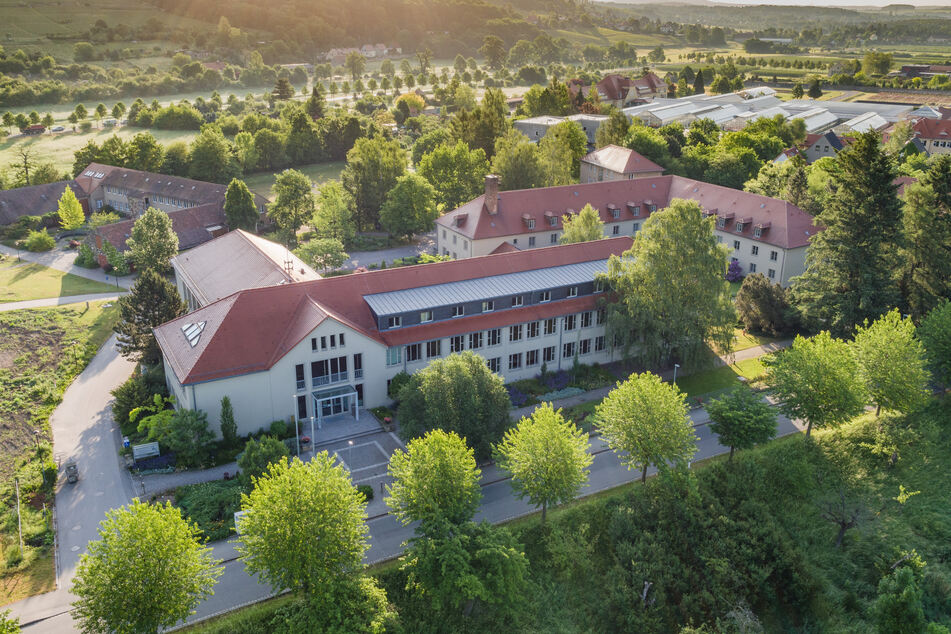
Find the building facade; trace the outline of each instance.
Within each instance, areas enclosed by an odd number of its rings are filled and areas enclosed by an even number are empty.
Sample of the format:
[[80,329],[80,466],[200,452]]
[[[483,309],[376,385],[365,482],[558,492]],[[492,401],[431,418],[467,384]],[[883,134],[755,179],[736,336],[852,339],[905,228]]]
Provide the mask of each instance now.
[[811,235],[819,231],[811,216],[788,202],[678,176],[661,176],[502,192],[498,191],[498,178],[492,174],[486,178],[486,193],[436,220],[438,253],[457,259],[476,257],[504,251],[537,249],[558,244],[563,231],[563,217],[577,212],[588,203],[600,213],[606,237],[634,236],[651,214],[664,208],[675,198],[697,201],[706,213],[717,217],[715,232],[718,240],[733,249],[731,257],[739,263],[744,274],[759,272],[783,286],[805,270],[805,252]]
[[469,349],[484,358],[491,369],[509,381],[538,376],[543,364],[550,370],[567,369],[575,363],[603,363],[618,357],[607,341],[597,274],[606,270],[608,258],[631,248],[630,237],[542,249],[533,253],[515,252],[479,258],[391,269],[241,291],[158,327],[154,332],[163,354],[167,383],[179,406],[206,411],[212,429],[218,429],[221,399],[227,395],[232,401],[239,433],[247,434],[277,419],[325,417],[389,403],[388,382],[399,372],[415,373],[434,359]]
[[608,145],[586,155],[580,162],[580,183],[589,183],[618,180],[627,180],[635,178],[662,176],[665,169],[633,150],[613,145]]

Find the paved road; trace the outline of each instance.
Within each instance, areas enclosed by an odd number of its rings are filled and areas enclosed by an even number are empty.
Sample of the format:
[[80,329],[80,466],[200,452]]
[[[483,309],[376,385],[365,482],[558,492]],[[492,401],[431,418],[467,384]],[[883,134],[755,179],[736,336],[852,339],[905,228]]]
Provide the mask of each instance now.
[[[89,269],[75,265],[75,259],[78,251],[65,248],[64,241],[60,241],[52,251],[37,253],[20,250],[18,255],[17,250],[0,244],[0,253],[10,256],[17,257],[24,261],[38,263],[51,268],[115,286],[117,282],[116,276],[106,273],[101,269]],[[126,276],[118,279],[118,287],[129,289],[134,281],[134,276]]]
[[10,606],[24,623],[54,614],[61,614],[59,619],[39,623],[31,630],[38,632],[75,632],[68,617],[62,614],[73,598],[68,592],[78,561],[88,542],[98,538],[97,527],[107,510],[127,504],[132,498],[131,482],[123,473],[118,454],[120,439],[109,405],[112,399],[110,391],[123,382],[131,375],[134,365],[117,354],[114,335],[66,391],[62,402],[50,418],[54,444],[54,454],[61,465],[70,458],[77,458],[81,481],[71,485],[63,481],[56,493],[57,571],[57,591],[29,598]]
[[423,235],[417,244],[374,251],[354,252],[350,254],[350,259],[340,268],[347,269],[352,269],[360,266],[379,265],[384,259],[389,267],[395,259],[415,256],[427,252],[433,252],[435,248],[435,233]]
[[15,302],[0,303],[0,312],[11,311],[15,310],[58,306],[93,301],[110,300],[114,300],[118,299],[118,295],[114,293],[103,293],[101,294],[92,294],[68,296],[30,300]]

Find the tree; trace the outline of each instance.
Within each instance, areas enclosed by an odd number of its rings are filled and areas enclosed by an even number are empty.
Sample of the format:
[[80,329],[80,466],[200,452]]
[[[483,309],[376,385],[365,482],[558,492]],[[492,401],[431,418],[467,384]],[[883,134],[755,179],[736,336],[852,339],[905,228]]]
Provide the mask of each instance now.
[[259,575],[277,591],[289,589],[304,596],[338,586],[362,568],[361,560],[367,549],[366,497],[352,485],[348,473],[324,450],[306,463],[296,459],[273,463],[262,477],[254,479],[254,488],[251,493],[242,495],[242,510],[246,511],[241,521],[242,542],[237,546],[249,572]]
[[693,88],[694,94],[705,94],[705,90],[704,81],[703,70],[698,71],[694,80]]
[[470,520],[478,508],[482,496],[479,482],[480,471],[477,467],[473,452],[456,433],[435,429],[409,442],[405,451],[397,450],[391,457],[387,472],[394,480],[387,488],[386,504],[403,524],[421,521],[424,534],[433,523],[443,520],[458,525]]
[[401,176],[387,197],[380,211],[380,224],[391,235],[409,238],[416,234],[429,232],[432,228],[434,221],[439,215],[435,200],[436,192],[426,179],[416,174],[406,174]]
[[338,181],[330,181],[322,185],[316,203],[316,209],[311,223],[319,238],[333,238],[340,241],[345,246],[351,243],[355,236],[355,228],[351,211],[352,201],[348,193]]
[[599,422],[603,437],[614,451],[628,453],[620,459],[629,469],[642,468],[641,480],[645,482],[648,466],[652,464],[660,468],[669,463],[681,463],[689,461],[695,450],[695,438],[684,395],[675,385],[665,383],[656,375],[647,372],[640,374],[632,374],[625,382],[620,382],[596,408],[596,417]]
[[865,401],[864,388],[857,364],[850,352],[848,344],[834,338],[825,331],[809,339],[797,336],[791,347],[769,362],[767,383],[771,386],[771,391],[779,399],[781,411],[792,419],[804,420],[807,424],[806,436],[810,437],[813,426],[820,428],[841,424],[862,412]]
[[507,49],[503,41],[498,37],[494,35],[486,35],[483,41],[483,45],[478,52],[485,57],[487,66],[494,70],[498,70],[502,68],[507,54]]
[[262,169],[269,170],[274,170],[283,167],[288,163],[285,148],[285,137],[277,132],[267,128],[260,128],[254,135],[254,146],[258,159],[257,166]]
[[523,602],[529,573],[527,560],[511,533],[503,527],[496,527],[484,521],[478,524],[470,521],[457,526],[443,519],[429,526],[426,534],[410,540],[404,559],[403,569],[408,573],[407,589],[428,603],[437,625],[433,631],[467,631],[466,625],[458,623],[460,617],[471,613],[476,603],[481,601],[513,618],[517,606]]
[[181,141],[177,141],[170,144],[165,147],[165,154],[159,171],[163,174],[179,176],[188,176],[190,168],[190,150],[187,144]]
[[433,53],[428,47],[425,47],[416,51],[416,55],[420,71],[421,74],[425,75],[428,71],[431,64]]
[[508,118],[509,114],[504,95],[497,89],[486,89],[480,106],[472,110],[463,110],[457,113],[450,122],[450,130],[455,139],[464,141],[472,149],[481,148],[485,153],[487,158],[491,160],[495,151],[497,140],[512,128]]
[[170,269],[170,259],[178,253],[178,237],[173,228],[171,219],[168,214],[153,207],[149,207],[135,222],[131,231],[131,236],[127,241],[131,259],[140,272],[152,269],[160,273],[167,273]]
[[898,121],[890,130],[888,139],[884,146],[885,152],[890,155],[895,155],[902,151],[916,134],[914,130],[914,124],[910,121]]
[[560,244],[569,244],[604,239],[604,223],[601,219],[598,211],[593,208],[590,204],[586,204],[577,214],[562,216],[562,222],[564,230],[560,240]]
[[500,176],[500,189],[505,190],[527,189],[546,185],[546,172],[539,155],[538,147],[517,130],[511,129],[496,141],[494,155],[492,161],[492,172]]
[[820,81],[818,77],[814,77],[811,82],[808,91],[808,96],[812,99],[817,99],[823,95],[822,91]]
[[252,232],[256,230],[258,221],[260,217],[253,195],[244,182],[238,179],[233,179],[227,188],[224,205],[225,216],[230,230],[241,229]]
[[43,117],[41,122],[44,127],[49,131],[52,126],[53,126],[55,122],[52,113],[47,112]]
[[489,370],[484,358],[468,351],[432,361],[427,367],[413,374],[407,386],[401,391],[398,413],[401,435],[408,440],[434,429],[442,429],[448,432],[454,432],[466,439],[479,459],[487,459],[491,454],[491,446],[500,439],[510,424],[508,413],[510,402],[501,377]]
[[237,427],[234,418],[233,406],[229,397],[225,396],[221,399],[220,427],[222,438],[226,445],[230,446],[234,446],[237,440]]
[[208,428],[207,414],[200,410],[181,409],[175,410],[166,408],[162,398],[155,394],[155,407],[137,409],[130,412],[130,421],[134,422],[139,418],[140,410],[146,409],[154,413],[139,420],[137,429],[140,433],[145,434],[148,441],[157,442],[164,448],[176,454],[176,463],[181,466],[202,467],[207,462],[209,445],[214,439],[214,434]]
[[611,256],[605,278],[619,298],[608,305],[608,329],[629,353],[633,345],[639,345],[638,356],[648,367],[672,359],[686,365],[699,363],[708,357],[707,342],[714,342],[719,350],[731,350],[736,313],[730,298],[729,285],[724,278],[727,267],[727,249],[718,243],[713,232],[713,217],[704,218],[698,202],[672,199],[668,208],[650,216],[636,235],[633,246],[620,257]]
[[142,132],[134,136],[130,141],[127,147],[127,153],[125,167],[138,170],[156,172],[161,171],[165,156],[165,150],[150,132]]
[[623,144],[631,127],[630,122],[625,114],[621,111],[617,109],[612,109],[607,120],[603,121],[598,128],[595,136],[596,140],[596,146],[600,148],[610,145],[619,145]]
[[97,121],[98,122],[108,114],[108,111],[103,103],[99,103],[95,108],[94,115]]
[[830,193],[821,211],[816,217],[816,224],[826,228],[811,237],[806,258],[806,271],[792,281],[792,301],[800,309],[805,324],[814,330],[828,329],[838,336],[846,336],[867,319],[873,320],[899,302],[899,294],[895,272],[898,268],[896,242],[900,239],[902,210],[894,181],[897,175],[891,160],[882,150],[878,137],[874,132],[859,134],[854,142],[837,155]]
[[363,74],[366,67],[366,58],[360,53],[356,51],[350,51],[346,57],[344,65],[349,72],[353,81],[357,81]]
[[925,348],[930,365],[936,377],[945,384],[951,383],[951,301],[945,299],[926,316],[918,329],[918,333]]
[[163,277],[153,269],[147,269],[138,276],[129,293],[119,298],[119,320],[114,329],[118,336],[118,347],[120,354],[133,361],[139,361],[150,367],[161,361],[161,354],[152,332],[154,328],[185,313],[186,309],[174,284]]
[[437,146],[430,152],[423,154],[417,164],[417,173],[428,181],[435,188],[437,200],[444,210],[452,210],[474,198],[481,192],[489,167],[485,152],[480,148],[472,150],[461,140],[454,144],[446,143]]
[[326,108],[326,104],[324,96],[323,84],[317,81],[312,89],[312,93],[306,104],[306,111],[312,120],[316,120],[324,116]]
[[872,607],[873,621],[879,634],[901,634],[926,631],[926,622],[922,602],[922,593],[916,582],[914,569],[908,566],[901,566],[880,580],[878,587],[878,595]]
[[747,331],[778,337],[788,332],[793,326],[792,312],[786,297],[786,291],[777,283],[773,285],[761,272],[745,276],[734,301],[738,316]]
[[535,409],[531,416],[522,418],[516,427],[507,431],[502,441],[495,448],[497,462],[501,468],[511,473],[513,490],[520,499],[527,498],[532,505],[542,507],[542,523],[546,521],[548,505],[563,503],[573,499],[587,480],[589,467],[594,459],[588,452],[588,435],[577,428],[573,422],[565,420],[560,409],[555,411],[550,403],[544,403]]
[[268,206],[268,215],[283,233],[285,242],[295,242],[297,230],[312,217],[314,209],[314,201],[312,191],[312,183],[306,175],[296,170],[288,169],[280,173],[276,178],[274,187],[275,201]]
[[804,94],[804,90],[801,82],[798,82],[793,85],[791,92],[793,99],[802,99]]
[[904,194],[905,202],[902,223],[904,243],[901,253],[901,276],[899,284],[911,315],[916,321],[921,319],[945,298],[951,297],[951,254],[948,249],[951,244],[951,155],[940,155],[933,160],[921,183],[908,185]]
[[80,103],[75,108],[73,112],[76,116],[77,120],[80,121],[85,120],[88,116],[88,112],[84,105]]
[[223,571],[213,558],[211,549],[201,545],[201,532],[194,523],[184,520],[179,509],[167,502],[163,505],[133,501],[130,505],[108,511],[98,530],[100,539],[89,543],[78,565],[72,591],[78,598],[74,604],[74,614],[87,632],[155,632],[172,626],[188,617],[203,600],[212,595],[217,578]]
[[302,244],[294,251],[296,255],[319,270],[336,269],[346,262],[349,256],[344,250],[343,242],[335,238],[316,238]]
[[81,206],[72,188],[68,186],[66,186],[58,204],[58,214],[60,219],[60,223],[63,229],[70,230],[80,227],[85,221],[85,215]]
[[757,444],[765,443],[775,436],[777,424],[776,414],[770,405],[762,400],[759,394],[744,387],[735,389],[718,399],[712,400],[705,406],[711,420],[710,430],[718,436],[720,444],[730,448],[730,460],[732,460],[735,449],[748,449]]
[[0,634],[20,634],[21,630],[19,617],[11,617],[11,610],[7,609],[0,613]]
[[876,416],[883,408],[906,413],[921,405],[928,399],[929,393],[927,388],[930,378],[926,365],[924,348],[916,336],[915,327],[910,317],[902,318],[898,310],[893,309],[871,324],[867,321],[856,329],[855,337],[851,345],[852,351],[858,363],[859,373],[864,381],[867,394],[876,407]]
[[277,80],[272,92],[275,99],[283,101],[291,99],[294,95],[295,91],[288,78],[286,77],[279,77]]
[[864,55],[862,62],[862,71],[867,75],[883,75],[889,72],[892,62],[892,55],[888,53],[873,51],[867,51]]
[[[218,127],[212,123],[202,127],[201,131],[192,143],[188,161],[188,174],[192,179],[222,184],[227,183],[239,175],[239,168],[235,159],[232,155],[229,144]],[[170,145],[166,151],[166,161],[172,149]]]
[[126,106],[122,101],[115,103],[111,111],[112,117],[118,120],[122,118],[126,111]]
[[547,139],[558,142],[566,147],[569,154],[571,169],[571,176],[575,179],[579,178],[580,172],[580,161],[587,153],[587,146],[588,142],[586,134],[580,125],[573,121],[563,121],[549,128],[541,142]]
[[242,478],[249,486],[264,475],[271,464],[283,462],[289,457],[289,450],[283,441],[273,436],[266,435],[258,439],[249,439],[239,457],[238,464],[242,473]]
[[407,162],[406,154],[397,140],[388,140],[382,136],[371,138],[359,138],[347,155],[347,164],[341,175],[342,184],[354,200],[355,218],[357,226],[364,229],[372,229],[379,225],[379,212],[389,192],[396,184],[399,178],[405,174]]

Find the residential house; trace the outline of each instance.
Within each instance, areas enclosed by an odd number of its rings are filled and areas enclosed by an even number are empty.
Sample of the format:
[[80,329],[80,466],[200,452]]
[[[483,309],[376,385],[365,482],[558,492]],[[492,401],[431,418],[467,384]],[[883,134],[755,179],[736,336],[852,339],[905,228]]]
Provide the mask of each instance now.
[[732,256],[745,274],[759,272],[784,285],[805,270],[805,253],[810,237],[819,230],[810,215],[788,202],[678,176],[669,175],[500,192],[497,175],[488,175],[484,194],[437,219],[437,252],[455,259],[473,258],[495,252],[505,243],[524,251],[557,244],[563,232],[563,217],[577,212],[588,203],[596,209],[604,223],[606,236],[634,236],[651,214],[666,207],[675,198],[694,200],[708,213],[717,216],[716,238],[732,248]]
[[[928,155],[951,153],[951,119],[939,119],[923,118],[914,122],[912,129],[914,138]],[[886,131],[885,139],[889,136]]]
[[239,434],[248,434],[276,419],[318,419],[351,414],[358,417],[360,408],[389,404],[388,384],[397,373],[420,371],[432,360],[469,349],[484,358],[489,367],[509,381],[537,376],[543,364],[551,371],[570,368],[574,363],[605,363],[619,356],[606,337],[604,314],[599,308],[602,288],[595,277],[606,270],[608,258],[631,248],[631,238],[621,238],[553,247],[532,252],[510,252],[461,261],[443,262],[241,290],[153,330],[163,356],[167,384],[179,407],[206,411],[211,429],[219,429],[220,402],[226,395],[232,402]]
[[636,151],[611,144],[590,153],[581,159],[580,170],[580,183],[587,183],[638,178],[661,176],[665,169],[644,157]]
[[85,192],[73,181],[59,181],[53,183],[15,188],[7,190],[0,190],[0,226],[15,223],[21,216],[44,216],[58,211],[58,204],[67,186],[79,197],[85,213],[89,213],[88,205],[85,199]]
[[238,229],[219,236],[196,247],[183,252],[171,259],[178,291],[190,312],[242,290],[318,279],[322,277],[284,246],[248,232]]

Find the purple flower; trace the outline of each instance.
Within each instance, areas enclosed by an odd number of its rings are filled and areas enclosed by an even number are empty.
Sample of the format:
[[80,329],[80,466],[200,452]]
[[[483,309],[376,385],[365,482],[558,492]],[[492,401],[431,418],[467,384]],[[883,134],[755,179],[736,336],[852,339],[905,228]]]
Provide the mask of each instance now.
[[727,271],[725,275],[725,279],[730,282],[738,281],[743,278],[742,268],[738,261],[732,260],[729,265]]

